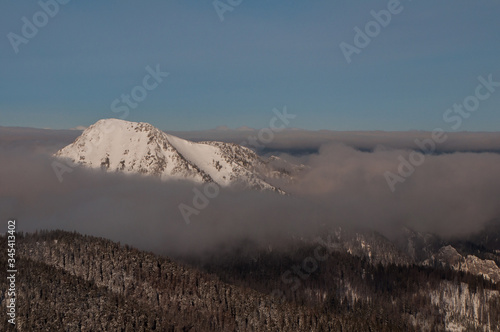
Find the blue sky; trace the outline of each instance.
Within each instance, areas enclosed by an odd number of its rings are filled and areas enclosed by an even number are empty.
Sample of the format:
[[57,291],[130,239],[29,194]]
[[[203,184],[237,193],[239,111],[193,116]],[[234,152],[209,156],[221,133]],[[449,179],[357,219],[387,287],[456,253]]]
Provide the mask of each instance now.
[[[16,55],[7,35],[12,32],[22,37],[23,16],[30,21],[41,8],[38,2],[9,0],[0,3],[0,125],[60,128],[87,126],[102,118],[118,117],[111,109],[112,102],[142,83],[147,67],[160,65],[161,70],[171,73],[135,108],[131,108],[126,120],[149,122],[165,130],[201,130],[224,125],[234,128],[241,126],[265,128],[273,116],[272,109],[286,106],[289,112],[297,115],[290,125],[298,128],[344,130],[431,130],[437,127],[451,129],[443,120],[445,110],[473,93],[478,84],[477,77],[492,74],[495,81],[500,81],[500,3],[493,1],[446,0],[442,1],[401,1],[402,11],[391,18],[391,22],[348,64],[339,46],[341,42],[353,44],[355,26],[364,29],[365,23],[374,20],[369,11],[386,9],[389,1],[284,1],[244,0],[220,19],[211,1],[69,1],[25,44],[20,44]],[[463,121],[460,130],[479,131],[498,131],[500,120],[500,89],[480,104],[479,110]]]

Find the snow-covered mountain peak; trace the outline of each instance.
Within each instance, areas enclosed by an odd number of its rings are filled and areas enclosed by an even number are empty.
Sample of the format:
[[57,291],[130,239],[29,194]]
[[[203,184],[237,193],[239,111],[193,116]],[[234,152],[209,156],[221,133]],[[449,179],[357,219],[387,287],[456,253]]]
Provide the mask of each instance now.
[[[104,169],[108,171],[131,173],[138,173],[157,176],[164,180],[179,179],[185,179],[197,182],[214,182],[221,186],[239,185],[256,189],[283,192],[268,182],[268,178],[276,177],[276,170],[265,160],[249,149],[233,143],[213,142],[192,142],[166,133],[147,123],[132,122],[116,119],[103,119],[90,126],[71,144],[65,147],[56,153],[57,157],[68,158],[75,162],[87,167]],[[283,173],[283,178],[291,175]]]

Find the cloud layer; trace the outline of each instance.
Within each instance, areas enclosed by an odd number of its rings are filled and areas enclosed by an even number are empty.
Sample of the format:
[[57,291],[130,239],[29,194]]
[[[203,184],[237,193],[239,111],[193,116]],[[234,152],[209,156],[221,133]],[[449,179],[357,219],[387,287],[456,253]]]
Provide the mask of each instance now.
[[[403,183],[397,183],[395,193],[389,189],[384,173],[388,171],[398,174],[399,158],[409,158],[415,133],[349,133],[289,131],[276,138],[271,148],[287,158],[305,163],[308,167],[296,182],[284,187],[292,195],[282,196],[271,193],[223,190],[217,197],[210,199],[208,206],[192,216],[190,225],[185,223],[178,207],[182,203],[193,206],[194,188],[203,189],[188,182],[161,182],[153,178],[103,173],[99,171],[75,168],[63,175],[63,181],[59,182],[52,167],[52,153],[74,139],[79,132],[67,131],[46,131],[0,128],[0,219],[18,218],[20,230],[29,231],[58,228],[102,236],[161,253],[196,253],[217,248],[229,248],[243,240],[253,242],[278,244],[291,236],[304,237],[312,235],[323,227],[352,226],[375,229],[389,236],[403,224],[420,231],[434,232],[444,236],[461,236],[480,230],[487,222],[500,217],[500,154],[492,152],[455,152],[460,151],[494,151],[500,148],[500,134],[454,134],[442,148],[446,154],[425,155],[425,159]],[[295,157],[282,152],[302,148],[318,151],[310,155]],[[204,139],[217,138],[237,142],[241,138],[231,131],[231,137],[205,133]],[[422,138],[429,133],[418,133]]]

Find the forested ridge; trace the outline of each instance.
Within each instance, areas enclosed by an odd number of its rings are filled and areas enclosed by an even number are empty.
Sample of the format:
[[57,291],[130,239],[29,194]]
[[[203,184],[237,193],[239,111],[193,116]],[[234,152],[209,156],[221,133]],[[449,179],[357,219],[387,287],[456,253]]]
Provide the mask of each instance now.
[[[48,231],[32,234],[17,234],[17,331],[444,331],[458,322],[470,331],[500,331],[500,286],[479,276],[438,267],[424,267],[415,265],[373,264],[364,258],[341,252],[333,252],[310,273],[286,273],[303,264],[304,258],[314,256],[314,246],[303,245],[287,251],[258,251],[250,258],[240,255],[217,257],[200,261],[186,259],[181,262],[126,246],[104,239],[60,231]],[[0,271],[1,284],[0,300],[5,313],[6,299],[6,270]],[[0,325],[4,331],[15,331],[5,318]],[[6,249],[6,237],[0,237],[0,244]],[[6,262],[7,256],[4,250],[2,259]]]

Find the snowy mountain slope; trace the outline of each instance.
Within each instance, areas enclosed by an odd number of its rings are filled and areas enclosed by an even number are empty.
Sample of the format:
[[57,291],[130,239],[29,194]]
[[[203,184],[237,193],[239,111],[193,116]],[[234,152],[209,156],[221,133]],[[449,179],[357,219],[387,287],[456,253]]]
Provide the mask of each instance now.
[[[261,190],[269,190],[285,193],[267,181],[267,174],[273,171],[268,165],[267,161],[255,154],[252,150],[232,143],[212,142],[195,143],[167,134],[147,123],[138,123],[115,119],[103,119],[88,128],[71,144],[58,151],[55,156],[69,159],[84,166],[112,171],[130,173],[137,173],[157,176],[164,180],[177,179],[187,179],[198,183],[207,182],[214,182],[223,187],[235,185]],[[285,172],[281,176],[290,177]]]

